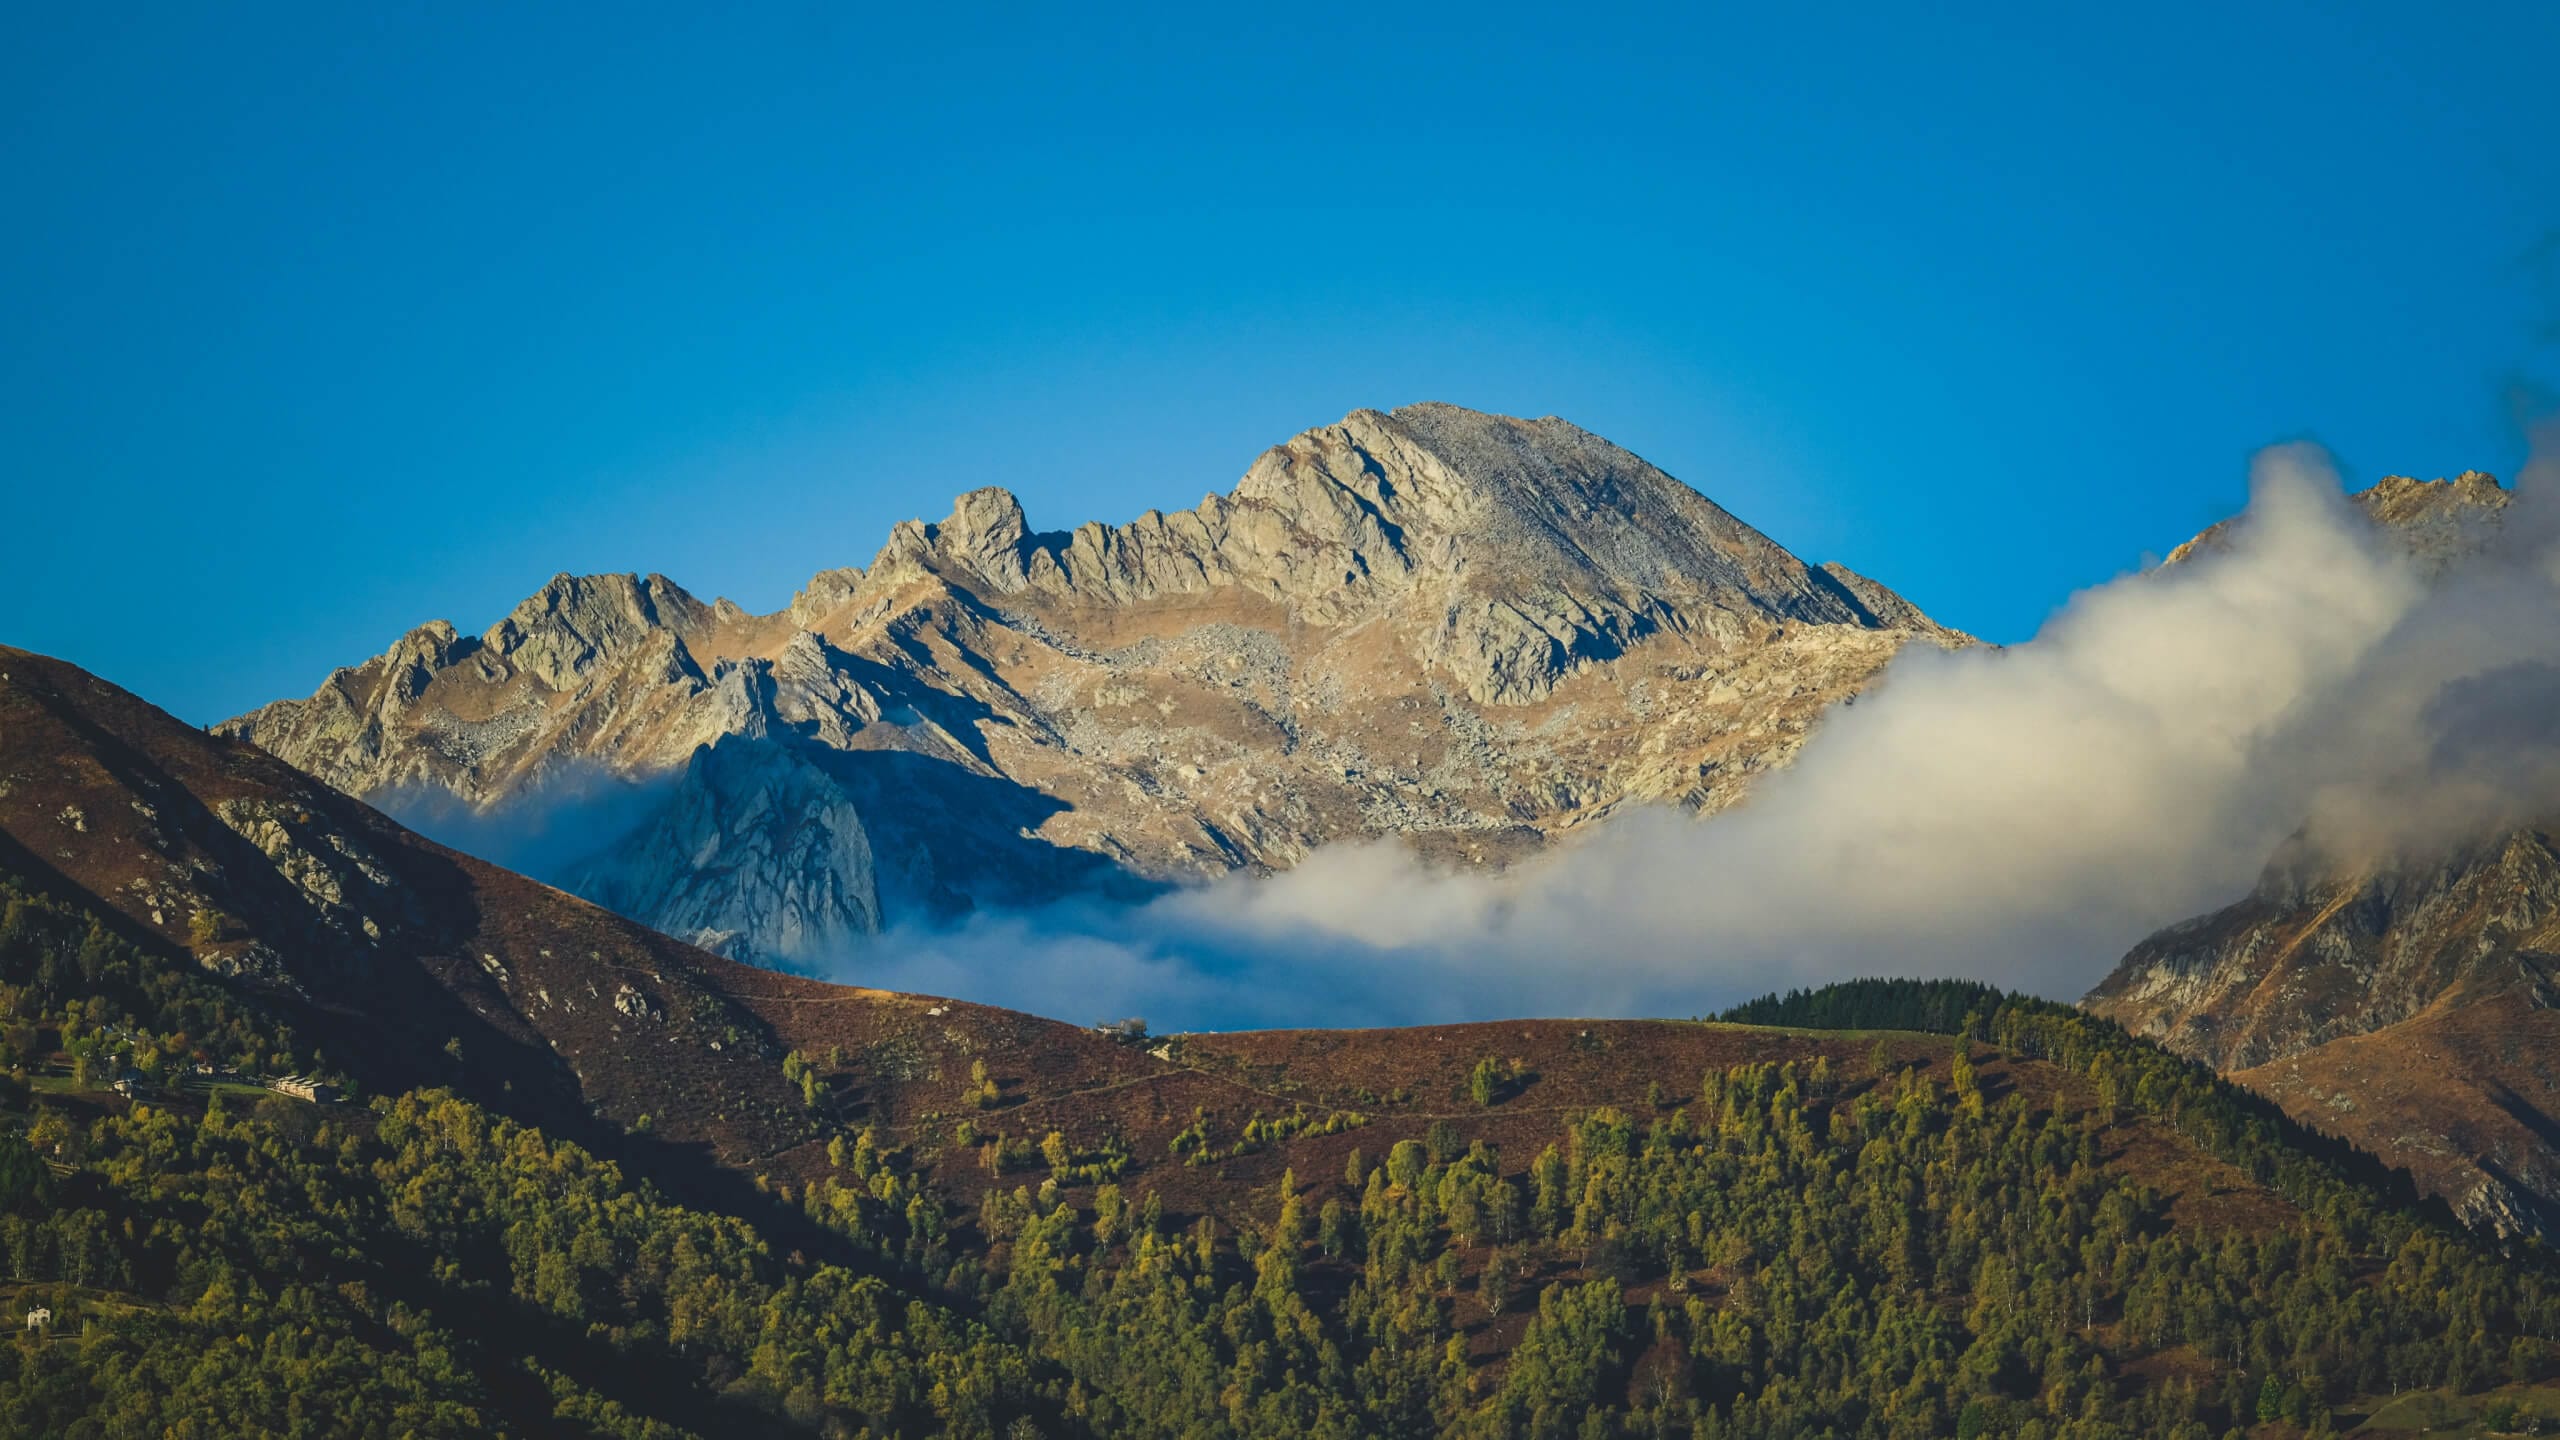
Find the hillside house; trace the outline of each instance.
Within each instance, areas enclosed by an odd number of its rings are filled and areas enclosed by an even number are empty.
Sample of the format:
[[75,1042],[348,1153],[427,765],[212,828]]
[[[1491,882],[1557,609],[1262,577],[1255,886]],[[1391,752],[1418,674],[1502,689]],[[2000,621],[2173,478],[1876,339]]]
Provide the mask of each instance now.
[[337,1097],[335,1087],[307,1076],[293,1075],[271,1081],[268,1086],[275,1093],[317,1104],[334,1103]]

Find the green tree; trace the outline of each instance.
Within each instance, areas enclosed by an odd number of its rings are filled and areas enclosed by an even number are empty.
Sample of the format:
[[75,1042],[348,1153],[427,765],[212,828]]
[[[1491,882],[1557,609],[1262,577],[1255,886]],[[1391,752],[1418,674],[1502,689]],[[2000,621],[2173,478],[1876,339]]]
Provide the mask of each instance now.
[[50,1188],[50,1174],[24,1133],[0,1127],[0,1213],[31,1212],[43,1206]]
[[1477,1293],[1488,1314],[1498,1316],[1506,1309],[1519,1283],[1519,1264],[1510,1251],[1497,1248],[1489,1252],[1479,1275]]
[[2263,1381],[2259,1389],[2254,1409],[2257,1420],[2262,1423],[2270,1423],[2283,1419],[2285,1415],[2285,1386],[2277,1376],[2270,1373]]
[[233,923],[223,912],[210,908],[198,908],[189,918],[189,936],[192,943],[199,947],[209,946],[220,942],[230,930]]

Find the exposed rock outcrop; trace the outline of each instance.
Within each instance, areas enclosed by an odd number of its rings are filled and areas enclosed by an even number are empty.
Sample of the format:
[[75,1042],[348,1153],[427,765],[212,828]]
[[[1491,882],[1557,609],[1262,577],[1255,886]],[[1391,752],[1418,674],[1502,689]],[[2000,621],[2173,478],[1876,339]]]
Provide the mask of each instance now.
[[[2422,481],[2406,476],[2388,476],[2352,497],[2357,506],[2416,558],[2429,576],[2438,576],[2464,558],[2479,553],[2501,530],[2512,494],[2485,472],[2467,471],[2453,478]],[[2163,563],[2175,565],[2227,545],[2236,519],[2218,523],[2169,552]]]
[[794,747],[731,736],[695,752],[671,801],[650,821],[576,874],[572,888],[591,899],[712,952],[751,955],[791,965],[806,965],[847,953],[860,938],[880,930],[881,914],[870,839],[845,790]]
[[2395,1026],[2439,1005],[2540,985],[2547,949],[2560,945],[2560,851],[2544,831],[2524,829],[2438,859],[2338,874],[2291,852],[2273,865],[2250,895],[2227,909],[2168,928],[2138,945],[2087,1000],[2088,1007],[2181,1052],[2225,1070],[2248,1069],[2302,1054],[2331,1041]]
[[384,937],[384,923],[414,923],[418,917],[415,900],[364,845],[343,831],[319,825],[309,808],[261,799],[232,799],[213,806],[214,815],[271,861],[279,875],[291,883],[322,922],[344,935],[378,941]]

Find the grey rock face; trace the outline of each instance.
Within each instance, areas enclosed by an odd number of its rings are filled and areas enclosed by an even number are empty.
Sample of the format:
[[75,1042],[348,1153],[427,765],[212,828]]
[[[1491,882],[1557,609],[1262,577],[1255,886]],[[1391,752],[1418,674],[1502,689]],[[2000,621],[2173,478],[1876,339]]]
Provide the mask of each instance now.
[[501,807],[574,764],[632,777],[683,773],[670,807],[602,861],[553,877],[662,928],[774,963],[798,963],[892,921],[1037,901],[1099,884],[1129,891],[1240,868],[1284,868],[1324,843],[1394,835],[1456,863],[1500,863],[1623,803],[1661,801],[1713,812],[1794,753],[1826,706],[1870,682],[1904,643],[1968,644],[1883,587],[1840,567],[1815,569],[1637,456],[1569,424],[1424,405],[1356,413],[1265,452],[1230,493],[1121,525],[1038,533],[1007,491],[963,494],[943,521],[898,524],[869,566],[823,571],[778,615],[700,602],[657,576],[558,577],[476,640],[440,622],[412,632],[379,659],[334,674],[311,699],[270,705],[227,726],[345,790],[444,793],[475,807]]
[[649,823],[588,865],[574,878],[573,890],[669,935],[723,953],[801,967],[849,953],[860,938],[880,930],[881,914],[870,839],[850,799],[836,783],[791,746],[730,737],[696,751],[671,801]]

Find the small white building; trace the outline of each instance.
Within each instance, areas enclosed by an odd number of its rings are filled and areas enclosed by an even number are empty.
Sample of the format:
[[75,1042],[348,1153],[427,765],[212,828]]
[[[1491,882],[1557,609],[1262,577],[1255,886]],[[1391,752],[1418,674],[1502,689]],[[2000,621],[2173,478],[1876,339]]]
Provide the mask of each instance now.
[[26,1331],[40,1331],[49,1327],[53,1318],[50,1308],[36,1308],[26,1312],[25,1327]]

